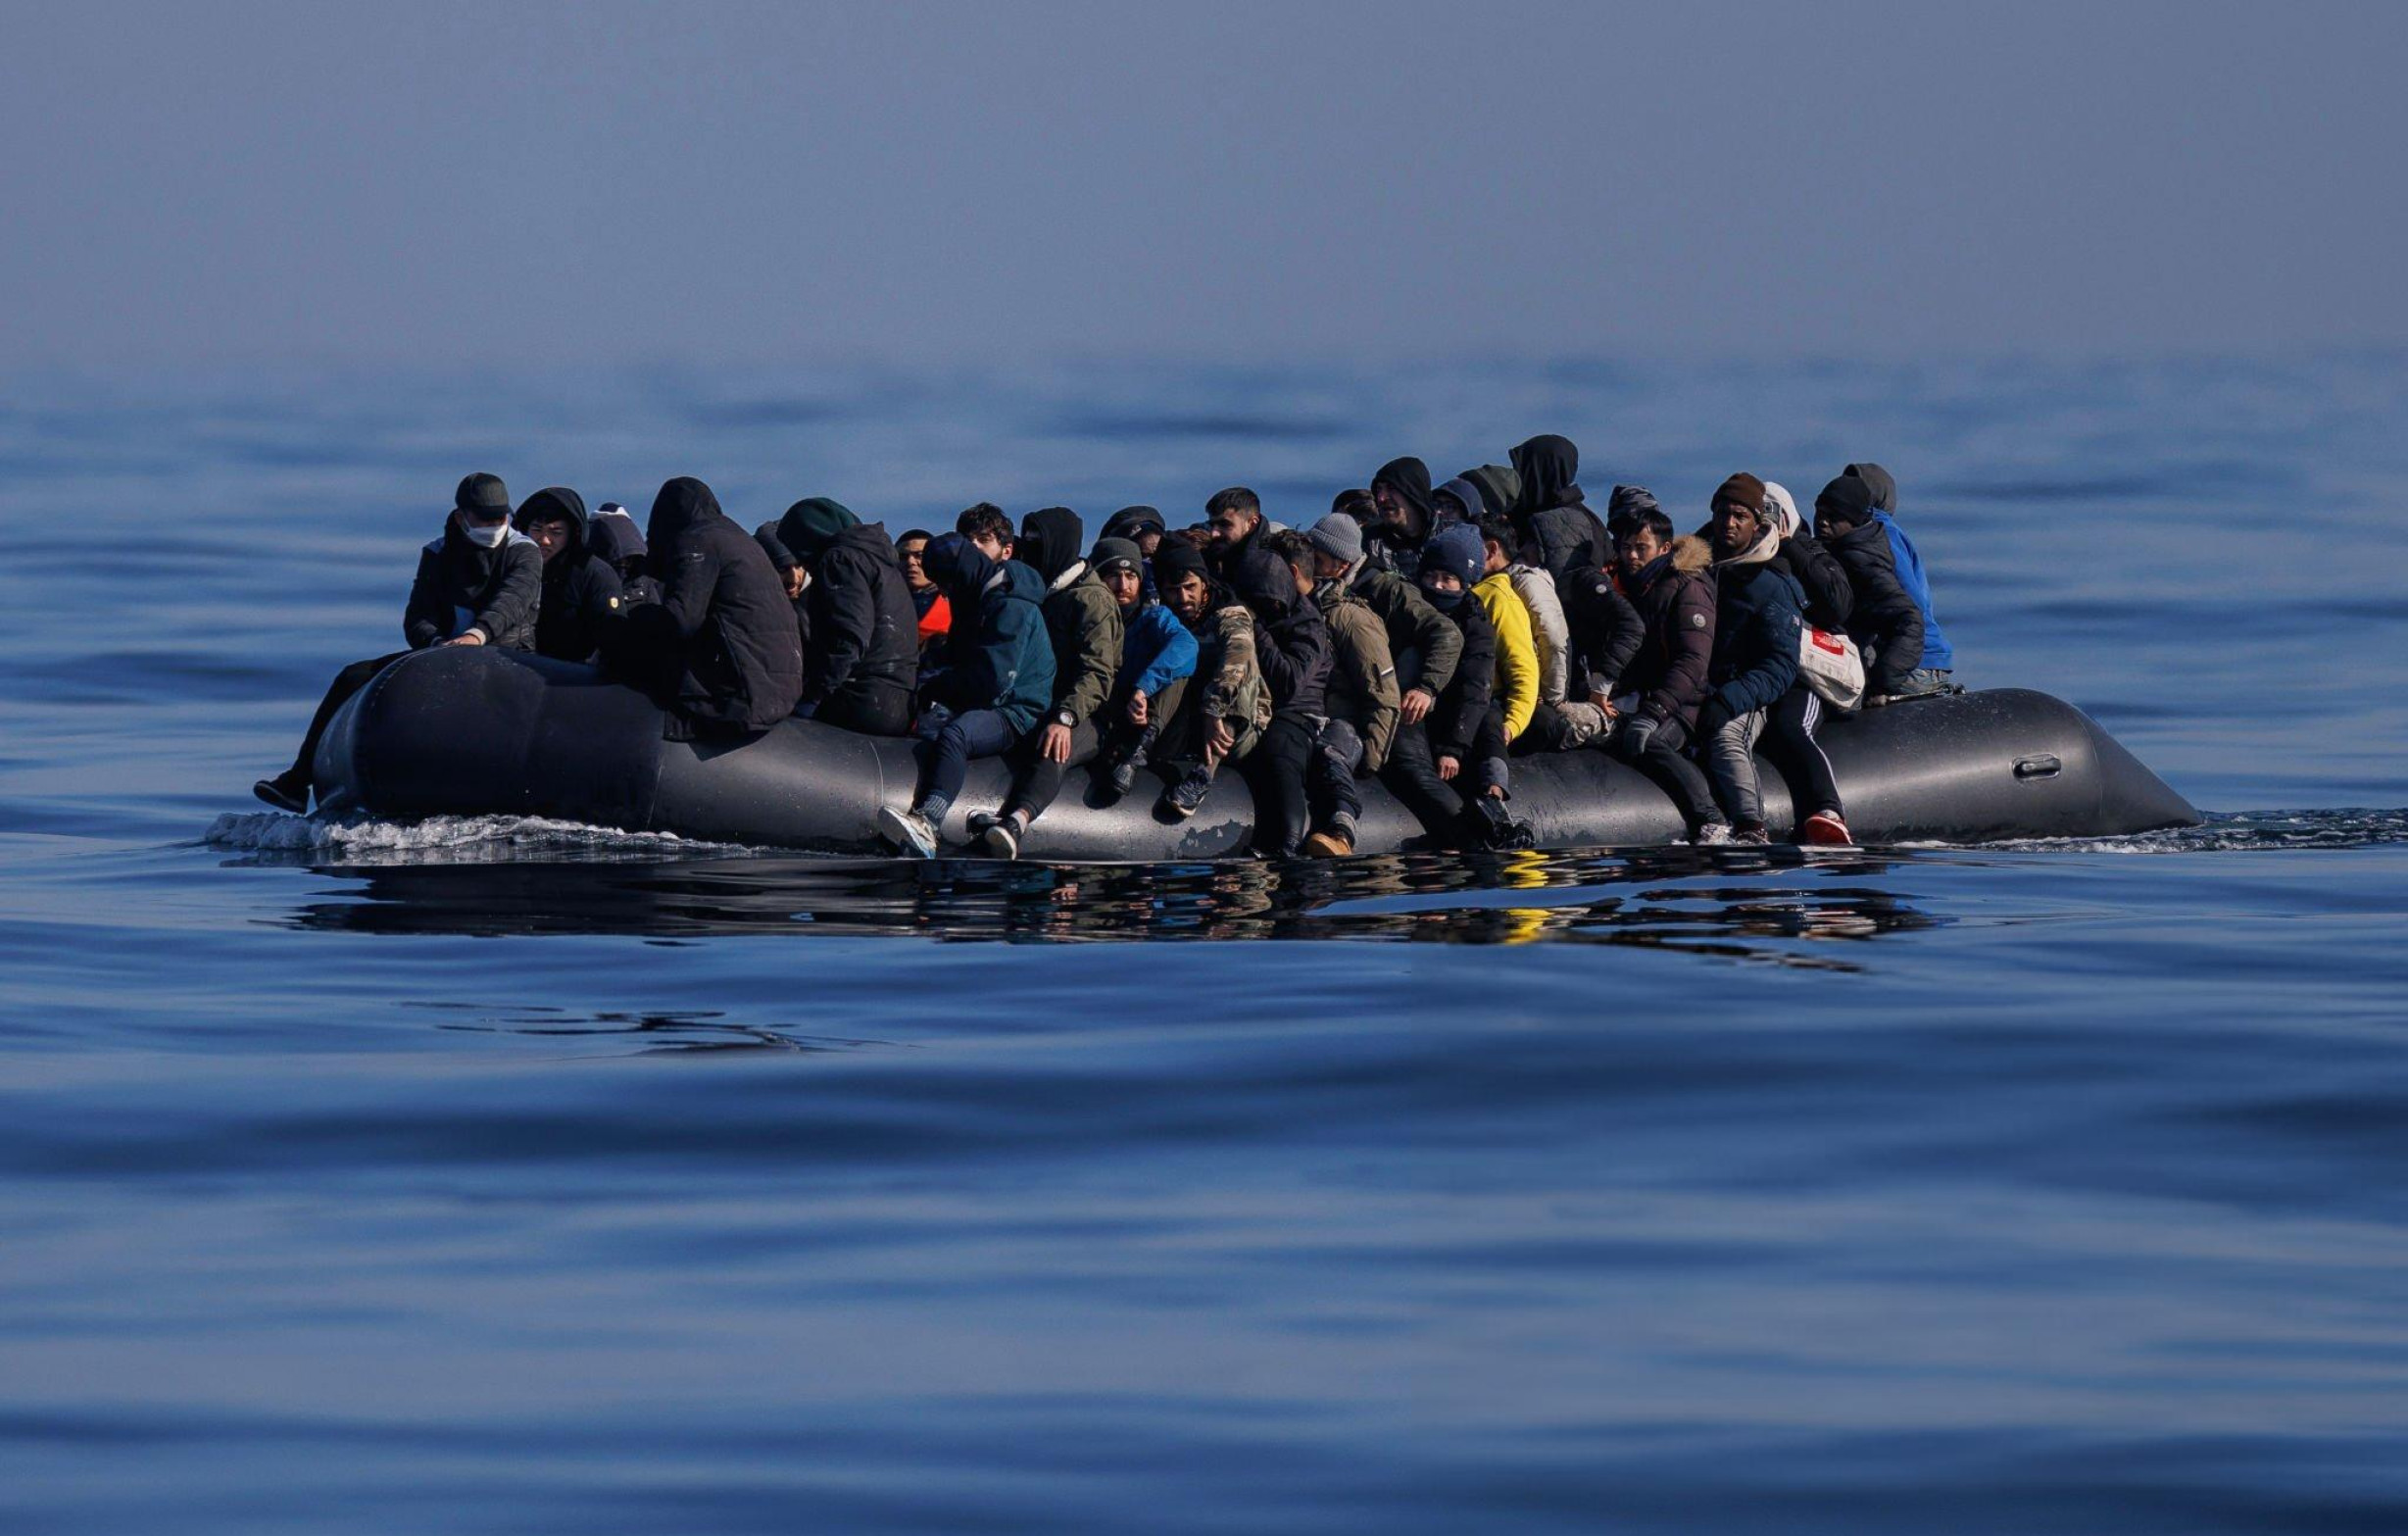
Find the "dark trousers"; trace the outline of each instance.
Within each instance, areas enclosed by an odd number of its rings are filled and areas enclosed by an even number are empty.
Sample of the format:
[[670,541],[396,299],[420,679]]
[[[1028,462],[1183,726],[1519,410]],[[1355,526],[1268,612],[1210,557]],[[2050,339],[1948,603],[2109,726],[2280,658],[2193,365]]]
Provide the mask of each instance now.
[[1365,751],[1360,734],[1351,721],[1331,717],[1317,736],[1308,768],[1307,799],[1314,825],[1342,824],[1351,829],[1358,820],[1362,811],[1356,775]]
[[1474,793],[1484,793],[1492,787],[1501,790],[1507,789],[1509,778],[1503,710],[1500,705],[1492,704],[1474,733],[1469,760],[1464,765],[1464,772],[1472,779]]
[[914,805],[933,822],[940,821],[962,790],[969,761],[1006,754],[1020,738],[1020,734],[1001,713],[979,709],[953,717],[923,750],[920,792]]
[[1277,858],[1295,855],[1307,829],[1308,806],[1305,779],[1322,718],[1283,712],[1276,713],[1242,767],[1253,796],[1255,811],[1253,849],[1258,853]]
[[1426,722],[1400,723],[1380,776],[1383,783],[1415,817],[1431,836],[1443,840],[1453,840],[1459,833],[1465,804],[1450,782],[1439,778]]
[[1769,714],[1764,745],[1791,787],[1797,822],[1823,811],[1840,817],[1843,807],[1831,763],[1816,739],[1821,724],[1828,716],[1829,706],[1809,688],[1800,685],[1786,693]]
[[1092,718],[1073,727],[1067,761],[1058,764],[1044,759],[1040,748],[1048,727],[1043,723],[1023,738],[1019,755],[1023,759],[1015,773],[1014,783],[1001,810],[1007,815],[1015,810],[1023,811],[1031,823],[1057,800],[1069,768],[1094,760],[1099,748],[1099,736]]
[[290,772],[291,777],[305,781],[311,779],[316,752],[325,730],[340,708],[387,667],[411,653],[406,651],[351,664],[338,673],[322,698],[307,729]]
[[896,686],[839,693],[824,702],[814,716],[817,720],[872,736],[900,737],[909,734],[913,718],[913,700],[909,691]]
[[1704,824],[1724,819],[1705,774],[1680,750],[1687,744],[1689,732],[1676,717],[1663,723],[1634,767],[1668,795],[1680,811],[1692,833]]

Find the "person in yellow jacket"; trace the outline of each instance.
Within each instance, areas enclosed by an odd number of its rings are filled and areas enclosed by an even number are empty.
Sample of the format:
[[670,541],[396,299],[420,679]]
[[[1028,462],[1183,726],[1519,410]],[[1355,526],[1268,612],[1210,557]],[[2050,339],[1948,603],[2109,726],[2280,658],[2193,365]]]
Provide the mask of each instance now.
[[1530,725],[1540,698],[1541,667],[1531,617],[1499,556],[1499,531],[1511,538],[1509,526],[1493,531],[1483,525],[1487,574],[1472,588],[1497,632],[1495,701],[1503,713],[1505,737],[1508,745]]

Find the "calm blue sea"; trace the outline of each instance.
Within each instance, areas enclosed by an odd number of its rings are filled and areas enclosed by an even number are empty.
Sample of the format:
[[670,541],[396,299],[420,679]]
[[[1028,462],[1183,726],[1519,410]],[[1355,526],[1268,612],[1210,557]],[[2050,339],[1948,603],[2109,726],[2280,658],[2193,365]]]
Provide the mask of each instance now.
[[[0,608],[0,1532],[2399,1532],[2408,1517],[2408,359],[2337,356],[2270,363],[1450,366],[1425,372],[1126,365],[910,375],[871,370],[6,380],[0,389],[0,500],[11,596]],[[901,531],[978,500],[1190,514],[1233,480],[1294,520],[1401,451],[1450,474],[1543,429],[1578,440],[1592,492],[1637,480],[1688,510],[1742,466],[1811,493],[1852,457],[1893,469],[1969,683],[2041,687],[2079,702],[2212,817],[2201,831],[2049,847],[1363,860],[1326,867],[1065,867],[844,863],[501,819],[332,826],[256,813],[246,786],[281,763],[332,671],[394,646],[413,557],[469,469],[643,507],[664,475],[700,473],[746,523],[825,493]]]

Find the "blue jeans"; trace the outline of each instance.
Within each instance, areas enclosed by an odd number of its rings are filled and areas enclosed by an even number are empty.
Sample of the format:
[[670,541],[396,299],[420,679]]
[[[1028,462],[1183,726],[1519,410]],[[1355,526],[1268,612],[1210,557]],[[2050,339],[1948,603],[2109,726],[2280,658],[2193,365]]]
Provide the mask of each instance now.
[[990,710],[974,710],[953,717],[936,736],[923,761],[922,787],[913,808],[933,822],[941,822],[963,787],[969,761],[1002,755],[1015,745],[1021,734],[1001,713]]

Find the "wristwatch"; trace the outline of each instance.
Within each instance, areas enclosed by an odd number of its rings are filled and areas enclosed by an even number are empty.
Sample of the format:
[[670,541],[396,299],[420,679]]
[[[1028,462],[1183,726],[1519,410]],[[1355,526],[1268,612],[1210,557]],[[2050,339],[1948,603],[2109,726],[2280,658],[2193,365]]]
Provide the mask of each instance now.
[[1075,723],[1075,716],[1065,708],[1055,711],[1054,721],[1065,728],[1073,727]]

